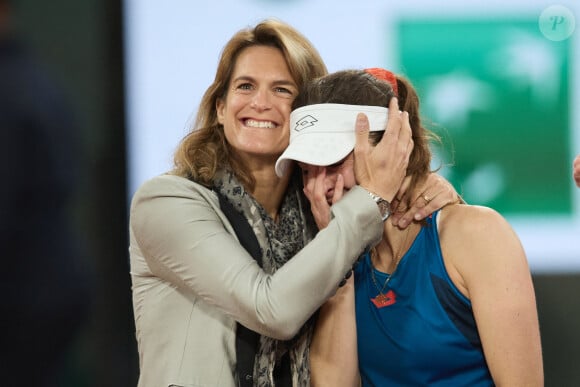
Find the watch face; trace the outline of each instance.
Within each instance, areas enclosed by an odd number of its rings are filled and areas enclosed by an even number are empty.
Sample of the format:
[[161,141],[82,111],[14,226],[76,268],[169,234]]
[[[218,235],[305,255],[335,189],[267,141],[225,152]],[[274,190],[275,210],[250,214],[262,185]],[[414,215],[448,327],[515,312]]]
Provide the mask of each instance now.
[[390,203],[386,200],[375,194],[369,191],[367,191],[375,202],[376,202],[383,221],[385,221],[390,215]]
[[378,204],[380,212],[382,216],[383,221],[387,219],[389,217],[390,213],[390,206],[389,202],[383,199],[376,203]]

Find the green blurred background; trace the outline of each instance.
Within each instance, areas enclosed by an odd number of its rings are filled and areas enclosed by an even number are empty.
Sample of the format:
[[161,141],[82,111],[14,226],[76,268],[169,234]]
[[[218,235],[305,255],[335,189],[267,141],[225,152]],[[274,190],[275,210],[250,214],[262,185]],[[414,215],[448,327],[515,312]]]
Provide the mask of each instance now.
[[465,17],[404,20],[398,24],[398,44],[401,71],[416,85],[423,103],[422,112],[432,123],[432,129],[446,140],[444,150],[439,147],[439,162],[454,167],[445,169],[447,177],[461,191],[468,202],[490,206],[506,216],[523,215],[572,215],[573,205],[570,174],[570,142],[571,138],[569,68],[571,56],[570,38],[556,43],[545,38],[538,27],[538,15],[528,17],[495,19],[484,16],[471,19]]

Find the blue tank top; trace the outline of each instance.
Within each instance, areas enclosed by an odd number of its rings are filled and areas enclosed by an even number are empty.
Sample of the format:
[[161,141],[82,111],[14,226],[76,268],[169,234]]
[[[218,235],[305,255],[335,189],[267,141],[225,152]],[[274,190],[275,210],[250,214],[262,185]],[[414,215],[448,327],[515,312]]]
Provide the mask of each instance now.
[[403,257],[383,292],[387,296],[378,307],[370,300],[380,294],[371,276],[371,270],[374,270],[376,282],[381,288],[389,275],[372,268],[369,254],[364,254],[355,268],[355,295],[359,367],[363,386],[494,386],[485,360],[470,301],[453,285],[444,266],[440,248],[436,222],[438,213],[434,213],[421,230],[409,250]]

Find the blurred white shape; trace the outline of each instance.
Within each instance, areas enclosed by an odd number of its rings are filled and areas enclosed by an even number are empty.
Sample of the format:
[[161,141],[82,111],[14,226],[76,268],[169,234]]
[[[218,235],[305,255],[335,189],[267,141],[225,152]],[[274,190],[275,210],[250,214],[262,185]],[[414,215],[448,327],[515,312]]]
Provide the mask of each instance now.
[[488,163],[479,166],[468,175],[464,182],[463,188],[466,196],[476,204],[481,204],[483,205],[490,202],[494,199],[498,197],[505,188],[505,175],[502,166],[497,163]]
[[509,86],[518,89],[530,88],[533,100],[538,104],[549,102],[556,102],[560,87],[559,69],[561,60],[554,47],[553,42],[520,30],[507,30],[504,37],[505,44],[490,55],[487,61],[491,73],[509,82]]
[[487,84],[477,79],[464,71],[456,71],[439,76],[430,77],[428,81],[427,93],[425,94],[424,103],[433,116],[433,120],[446,126],[451,130],[461,130],[466,128],[470,113],[473,111],[482,111],[489,110],[492,106],[494,93],[492,88]]

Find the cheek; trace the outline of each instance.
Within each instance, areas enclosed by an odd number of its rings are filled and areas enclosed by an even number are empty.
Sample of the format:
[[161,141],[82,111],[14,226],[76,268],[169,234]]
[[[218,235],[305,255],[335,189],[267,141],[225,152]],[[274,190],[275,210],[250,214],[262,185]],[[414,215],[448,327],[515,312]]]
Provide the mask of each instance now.
[[343,173],[345,190],[346,189],[350,189],[356,185],[356,179],[354,173],[352,169]]
[[245,97],[232,92],[229,92],[225,98],[221,99],[216,102],[216,109],[218,122],[223,125],[231,121],[236,119],[236,114],[242,109],[249,103]]
[[289,105],[287,109],[281,109],[280,112],[281,117],[283,121],[281,124],[282,124],[281,131],[281,135],[282,135],[285,142],[285,144],[286,148],[289,144],[290,134],[290,116],[291,110]]
[[280,136],[280,140],[281,146],[285,149],[289,146],[290,142],[289,141],[290,136],[290,132],[287,125],[282,129]]

